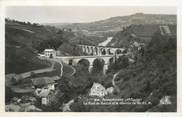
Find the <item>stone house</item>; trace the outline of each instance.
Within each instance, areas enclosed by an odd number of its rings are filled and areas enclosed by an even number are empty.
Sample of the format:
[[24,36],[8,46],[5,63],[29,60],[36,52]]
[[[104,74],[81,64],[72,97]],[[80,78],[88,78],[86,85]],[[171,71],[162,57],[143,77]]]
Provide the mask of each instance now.
[[32,82],[35,88],[36,88],[34,93],[37,97],[41,98],[41,104],[46,105],[50,104],[49,103],[49,100],[50,96],[49,98],[50,92],[51,94],[54,90],[55,92],[55,85],[58,84],[54,81],[57,80],[57,77],[53,78],[49,77],[40,77],[42,78],[38,78],[32,79]]
[[105,87],[98,83],[94,83],[91,89],[90,90],[89,96],[92,96],[105,97],[103,96],[107,95],[107,91],[106,91]]
[[159,102],[160,105],[167,104],[172,104],[171,100],[171,96],[165,96],[160,99],[160,104]]
[[108,95],[109,94],[113,94],[114,90],[114,88],[112,87],[110,87],[106,89]]
[[44,52],[45,57],[52,58],[54,58],[56,55],[56,51],[53,49],[45,49]]

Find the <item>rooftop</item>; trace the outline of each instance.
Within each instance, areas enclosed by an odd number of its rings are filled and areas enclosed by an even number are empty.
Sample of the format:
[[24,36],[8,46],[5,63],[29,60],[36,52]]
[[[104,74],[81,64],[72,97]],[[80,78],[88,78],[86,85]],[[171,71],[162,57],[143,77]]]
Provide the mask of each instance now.
[[37,77],[39,78],[32,79],[32,82],[34,86],[43,86],[49,84],[55,83],[55,82],[54,78],[48,77]]
[[46,49],[43,51],[56,51],[53,49]]

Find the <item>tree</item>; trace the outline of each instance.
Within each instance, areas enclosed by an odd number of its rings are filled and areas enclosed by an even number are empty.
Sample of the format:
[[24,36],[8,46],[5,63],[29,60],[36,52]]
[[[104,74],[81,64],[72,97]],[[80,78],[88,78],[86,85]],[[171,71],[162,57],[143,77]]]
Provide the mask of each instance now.
[[92,74],[103,73],[104,64],[105,64],[104,60],[100,58],[96,58],[93,62]]
[[39,43],[38,43],[35,45],[33,46],[40,52],[41,52],[45,50],[47,48],[52,48],[56,50],[57,50],[60,45],[62,45],[63,41],[62,43],[62,40],[58,39],[51,39],[49,40],[44,40]]
[[117,49],[116,52],[116,54],[121,54],[122,53],[121,50]]
[[112,62],[110,64],[108,68],[108,71],[117,71],[121,69],[126,68],[129,64],[129,62],[128,57],[124,56],[119,56],[119,58]]
[[81,59],[78,63],[78,65],[77,65],[79,68],[85,72],[89,72],[89,66],[90,64],[88,60],[86,59]]
[[101,53],[103,54],[101,55],[105,55],[106,53],[105,49],[103,49]]
[[103,70],[104,70],[104,65],[105,63],[103,59],[99,58],[95,59],[93,63],[93,67],[91,71],[92,76],[91,80],[92,78],[92,82],[97,82],[102,84],[105,77]]
[[36,76],[35,72],[31,72],[30,75],[30,77],[33,77],[31,78],[35,77],[36,77]]
[[5,86],[5,102],[8,103],[10,102],[11,98],[13,98],[15,94],[13,92],[10,87]]
[[74,74],[74,78],[70,80],[71,85],[72,83],[72,88],[77,94],[84,93],[91,87],[92,83],[90,79],[90,74],[88,70],[89,66],[89,61],[85,59],[81,59],[78,63],[76,67],[76,73]]

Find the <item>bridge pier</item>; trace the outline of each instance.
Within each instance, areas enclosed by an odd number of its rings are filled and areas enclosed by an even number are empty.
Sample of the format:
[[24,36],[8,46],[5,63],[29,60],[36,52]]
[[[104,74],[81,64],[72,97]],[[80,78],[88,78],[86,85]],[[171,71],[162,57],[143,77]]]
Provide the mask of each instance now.
[[97,54],[98,56],[101,55],[100,48],[98,47],[96,47],[97,51]]
[[103,73],[105,76],[107,69],[108,71],[108,65],[104,65],[103,69]]
[[89,66],[89,73],[93,72],[92,71],[93,66]]

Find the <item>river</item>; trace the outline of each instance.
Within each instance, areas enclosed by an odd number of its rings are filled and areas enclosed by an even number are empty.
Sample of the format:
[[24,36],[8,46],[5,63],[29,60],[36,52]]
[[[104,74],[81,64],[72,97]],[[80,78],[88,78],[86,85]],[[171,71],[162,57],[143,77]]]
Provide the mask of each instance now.
[[106,37],[108,38],[104,41],[98,44],[98,46],[107,46],[109,42],[112,42],[110,41],[114,38],[112,37]]

